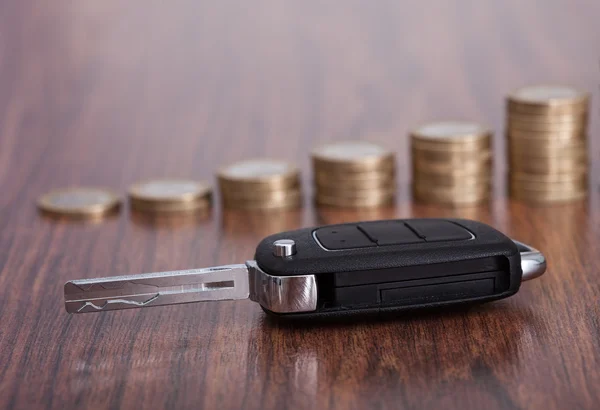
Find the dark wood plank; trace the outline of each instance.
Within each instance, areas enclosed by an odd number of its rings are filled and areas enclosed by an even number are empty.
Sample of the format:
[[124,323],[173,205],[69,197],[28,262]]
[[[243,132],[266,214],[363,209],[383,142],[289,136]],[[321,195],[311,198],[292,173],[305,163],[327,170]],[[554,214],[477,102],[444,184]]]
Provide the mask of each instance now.
[[[504,195],[503,96],[514,87],[541,81],[567,83],[591,91],[598,102],[600,25],[600,2],[489,2],[305,1],[103,1],[0,2],[0,341],[0,408],[188,408],[251,409],[320,408],[595,409],[600,401],[600,223],[597,165],[593,166],[590,199],[580,203],[539,209],[508,201]],[[320,223],[408,216],[458,216],[480,219],[542,249],[548,257],[550,270],[543,280],[525,284],[517,297],[480,307],[383,321],[316,326],[285,325],[268,320],[257,305],[247,301],[198,304],[69,317],[62,308],[62,283],[68,279],[229,263],[251,258],[257,240],[272,232]],[[249,216],[216,209],[206,218],[154,220],[127,211],[96,225],[44,219],[35,212],[34,199],[50,188],[72,185],[103,185],[122,191],[139,179],[161,176],[213,179],[214,170],[225,163],[261,154],[299,162],[310,193],[309,152],[314,143],[344,138],[365,138],[385,143],[398,152],[400,183],[399,202],[394,208],[358,212],[306,207],[298,212]],[[489,207],[453,210],[413,205],[409,197],[408,129],[422,122],[444,118],[467,118],[489,123],[496,129],[496,198]],[[597,158],[599,123],[596,107],[591,120],[590,155]]]

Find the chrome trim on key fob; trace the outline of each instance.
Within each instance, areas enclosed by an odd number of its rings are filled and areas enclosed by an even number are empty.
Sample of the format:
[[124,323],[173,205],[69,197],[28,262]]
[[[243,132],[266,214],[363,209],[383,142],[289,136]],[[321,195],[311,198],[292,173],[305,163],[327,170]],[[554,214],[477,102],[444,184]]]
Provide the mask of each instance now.
[[547,266],[545,257],[540,251],[528,245],[518,241],[513,240],[518,247],[522,248],[522,250],[520,249],[522,271],[523,271],[522,281],[534,279],[544,274]]
[[294,313],[315,311],[317,308],[317,287],[315,275],[284,276],[273,276],[266,273],[257,265],[256,261],[249,261],[245,263],[249,270],[250,288],[250,299],[258,303],[266,309],[276,313]]

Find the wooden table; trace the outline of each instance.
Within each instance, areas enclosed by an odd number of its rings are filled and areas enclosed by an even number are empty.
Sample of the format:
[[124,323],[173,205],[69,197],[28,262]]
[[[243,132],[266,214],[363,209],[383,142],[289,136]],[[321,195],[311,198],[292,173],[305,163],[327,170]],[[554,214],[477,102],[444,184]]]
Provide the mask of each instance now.
[[[542,82],[570,84],[593,92],[594,110],[591,120],[591,158],[597,158],[600,21],[600,2],[525,2],[521,0],[462,2],[223,0],[219,1],[97,0],[31,2],[0,1],[0,319],[0,409],[116,408],[233,409],[398,409],[596,409],[600,407],[600,223],[597,164],[593,165],[589,200],[560,206],[536,208],[506,200],[503,128],[504,96],[515,87]],[[550,270],[541,280],[526,283],[516,297],[483,306],[379,321],[307,326],[281,324],[267,319],[257,304],[247,301],[208,303],[73,316],[64,313],[61,285],[68,279],[226,264],[251,258],[257,241],[270,232],[323,223],[410,216],[458,216],[482,220],[544,251]],[[124,210],[117,216],[96,224],[59,221],[40,216],[33,205],[38,196],[52,188],[74,185],[108,186],[123,193],[136,180],[168,176],[214,180],[214,170],[226,163],[255,156],[270,156],[297,162],[303,168],[307,204],[300,211],[254,215],[220,211],[218,204],[208,217],[153,219]],[[495,197],[491,206],[454,210],[411,203],[407,130],[424,121],[460,117],[488,123],[496,129]],[[362,138],[384,143],[398,152],[400,188],[396,207],[358,212],[313,208],[310,199],[309,153],[314,143]]]

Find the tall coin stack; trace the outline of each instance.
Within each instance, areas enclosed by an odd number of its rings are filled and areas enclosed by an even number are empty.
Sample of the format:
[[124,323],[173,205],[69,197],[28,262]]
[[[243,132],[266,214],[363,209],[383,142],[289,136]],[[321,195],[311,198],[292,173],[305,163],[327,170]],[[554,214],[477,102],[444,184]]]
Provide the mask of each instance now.
[[478,124],[466,122],[449,121],[427,124],[411,132],[412,165],[413,171],[413,194],[416,201],[435,204],[458,205],[471,205],[480,203],[489,199],[491,188],[492,164],[492,132],[487,128]]
[[314,174],[315,198],[317,204],[328,206],[352,208],[375,207],[387,205],[393,203],[396,193],[396,182],[395,173],[396,165],[394,153],[381,146],[367,141],[347,141],[332,143],[318,147],[312,152],[312,161]]
[[511,197],[528,202],[545,203],[571,201],[587,196],[588,159],[587,154],[587,130],[589,106],[589,94],[568,87],[556,86],[532,86],[520,89],[508,96],[507,103],[507,133],[509,160],[509,188]]
[[294,165],[282,161],[270,159],[253,159],[235,163],[220,170],[217,176],[221,194],[222,203],[225,208],[234,209],[257,210],[267,210],[300,207],[302,202],[300,172]]

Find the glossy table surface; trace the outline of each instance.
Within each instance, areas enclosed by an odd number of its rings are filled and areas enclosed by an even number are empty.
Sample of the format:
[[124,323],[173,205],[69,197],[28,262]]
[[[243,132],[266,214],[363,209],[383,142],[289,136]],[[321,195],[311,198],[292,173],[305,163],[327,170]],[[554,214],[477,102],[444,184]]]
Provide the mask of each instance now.
[[[90,0],[39,2],[0,0],[0,346],[0,409],[118,408],[305,409],[509,409],[595,409],[600,403],[600,216],[598,188],[598,88],[600,80],[600,2],[509,1],[452,2],[239,0],[103,1]],[[550,267],[544,278],[526,283],[515,297],[486,305],[417,314],[393,319],[322,325],[291,325],[271,321],[250,301],[228,301],[72,316],[63,311],[62,284],[69,279],[227,264],[252,258],[255,244],[267,233],[325,223],[413,216],[449,216],[479,219],[545,252]],[[211,215],[157,219],[129,212],[126,206],[119,215],[94,224],[44,218],[35,210],[35,198],[50,189],[67,186],[105,186],[124,193],[129,185],[143,179],[167,176],[214,180],[214,171],[224,164],[260,155],[295,161],[303,170],[306,204],[300,211],[259,214],[221,211],[218,201]],[[504,96],[515,87],[543,82],[569,84],[593,93],[590,139],[590,198],[581,202],[549,207],[534,207],[508,200],[505,193]],[[407,130],[421,123],[447,118],[468,119],[490,124],[496,131],[494,200],[486,207],[452,209],[411,203]],[[309,152],[316,143],[342,139],[367,139],[387,145],[398,153],[399,188],[397,205],[384,209],[355,211],[313,207]]]

